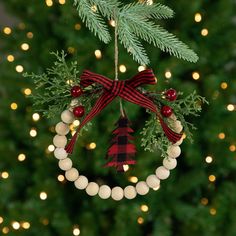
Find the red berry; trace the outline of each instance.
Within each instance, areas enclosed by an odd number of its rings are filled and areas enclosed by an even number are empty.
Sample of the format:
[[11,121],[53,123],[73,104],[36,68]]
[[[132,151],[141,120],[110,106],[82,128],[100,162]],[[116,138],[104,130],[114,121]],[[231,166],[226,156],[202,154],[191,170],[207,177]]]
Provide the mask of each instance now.
[[170,101],[173,101],[177,99],[177,93],[175,89],[170,89],[166,91],[165,96],[166,94],[166,99]]
[[82,87],[77,86],[73,86],[71,89],[71,96],[74,97],[79,97],[83,92],[81,88]]
[[75,117],[82,117],[84,115],[85,111],[85,110],[84,106],[78,106],[73,109],[73,113]]
[[161,109],[161,111],[162,115],[166,117],[170,117],[171,116],[173,112],[171,107],[167,106],[163,106]]

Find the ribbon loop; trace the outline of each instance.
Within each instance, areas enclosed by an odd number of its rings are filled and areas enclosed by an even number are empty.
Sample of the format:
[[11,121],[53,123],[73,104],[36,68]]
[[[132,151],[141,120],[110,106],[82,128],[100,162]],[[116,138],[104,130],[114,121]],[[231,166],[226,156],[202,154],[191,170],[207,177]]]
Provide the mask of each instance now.
[[120,95],[123,90],[125,85],[125,81],[113,81],[111,90],[110,90],[113,95],[116,96],[120,96]]

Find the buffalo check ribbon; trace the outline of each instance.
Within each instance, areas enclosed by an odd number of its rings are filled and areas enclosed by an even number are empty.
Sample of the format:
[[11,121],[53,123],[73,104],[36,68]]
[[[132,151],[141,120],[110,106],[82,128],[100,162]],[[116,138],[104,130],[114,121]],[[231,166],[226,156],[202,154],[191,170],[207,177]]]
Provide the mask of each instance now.
[[73,136],[71,140],[65,149],[68,153],[72,153],[79,132],[84,125],[91,120],[97,115],[110,103],[117,97],[119,97],[125,100],[138,105],[147,109],[156,114],[159,120],[163,130],[168,139],[173,143],[178,142],[183,135],[177,133],[172,130],[167,126],[153,101],[136,89],[138,87],[145,84],[157,84],[156,79],[151,68],[146,70],[142,71],[137,74],[129,80],[121,81],[112,80],[102,75],[97,74],[86,70],[82,73],[80,85],[83,87],[87,87],[95,83],[103,86],[103,92],[94,105],[91,110],[86,116],[81,123],[76,132]]

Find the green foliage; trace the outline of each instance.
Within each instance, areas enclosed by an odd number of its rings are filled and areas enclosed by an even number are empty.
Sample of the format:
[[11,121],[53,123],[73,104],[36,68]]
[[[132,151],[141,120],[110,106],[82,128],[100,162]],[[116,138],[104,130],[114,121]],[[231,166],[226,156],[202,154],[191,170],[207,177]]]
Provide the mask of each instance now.
[[196,62],[198,60],[198,56],[185,44],[179,40],[172,34],[168,32],[160,26],[155,23],[154,19],[165,19],[173,17],[173,12],[169,7],[159,4],[155,4],[149,5],[145,3],[137,3],[122,5],[117,0],[110,0],[106,1],[102,0],[92,0],[88,1],[82,0],[75,0],[74,2],[77,7],[78,13],[82,20],[91,31],[96,35],[105,43],[109,42],[111,38],[107,25],[104,20],[105,17],[108,20],[115,19],[119,39],[121,43],[132,56],[134,60],[140,64],[146,65],[150,63],[149,59],[141,42],[143,40],[159,48],[163,51],[182,59],[192,62]]

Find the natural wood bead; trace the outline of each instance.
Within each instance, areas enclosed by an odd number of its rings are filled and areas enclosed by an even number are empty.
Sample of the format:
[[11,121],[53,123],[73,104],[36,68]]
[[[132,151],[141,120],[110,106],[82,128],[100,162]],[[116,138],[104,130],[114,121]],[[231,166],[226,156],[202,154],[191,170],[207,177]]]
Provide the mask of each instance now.
[[68,125],[62,122],[60,122],[56,125],[55,129],[56,133],[60,135],[67,135],[69,133],[69,129]]
[[124,192],[122,188],[117,186],[118,187],[114,187],[111,191],[111,196],[113,200],[117,201],[121,200],[124,196]]
[[136,186],[136,190],[139,195],[145,195],[149,192],[149,188],[145,181],[141,181],[137,183]]
[[86,188],[88,185],[88,180],[86,176],[84,176],[80,175],[79,177],[74,183],[76,187],[77,188],[81,190]]
[[66,110],[62,112],[61,117],[62,121],[67,124],[71,124],[74,120],[74,116],[72,112],[68,110]]
[[170,171],[163,166],[161,166],[156,169],[156,174],[157,178],[159,178],[161,180],[167,179],[169,176],[170,175]]
[[67,158],[59,161],[59,165],[60,169],[66,171],[71,169],[73,164],[72,163],[71,159],[69,158]]
[[163,161],[163,165],[166,169],[170,170],[174,169],[177,165],[177,160],[173,158],[165,158]]
[[124,192],[124,194],[125,198],[130,199],[134,199],[135,198],[137,194],[136,190],[134,186],[128,185],[130,186],[125,187]]
[[65,150],[64,148],[56,148],[54,151],[54,155],[56,158],[60,160],[63,159],[67,158],[68,154]]
[[77,169],[73,168],[71,168],[71,169],[65,172],[65,176],[67,180],[72,182],[73,181],[77,180],[79,176],[79,173]]
[[53,144],[57,147],[64,148],[66,145],[67,144],[67,140],[66,136],[65,136],[58,135],[54,136],[53,140]]
[[108,199],[111,195],[111,188],[107,185],[103,185],[101,186],[100,186],[98,194],[100,198],[104,199]]
[[90,196],[94,196],[98,194],[99,188],[98,184],[94,182],[89,182],[87,187],[86,188],[86,193]]
[[178,158],[176,157],[180,156],[181,152],[181,150],[179,146],[176,146],[172,145],[168,147],[167,152],[169,158]]
[[151,188],[156,188],[160,185],[160,181],[157,177],[157,176],[153,174],[154,175],[149,175],[146,180],[147,185]]

